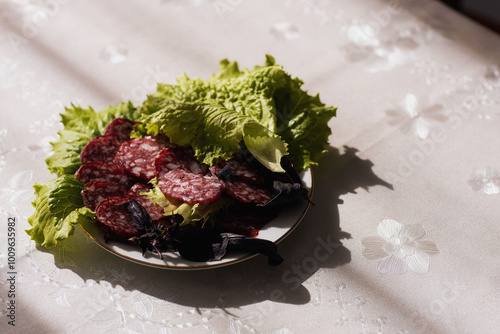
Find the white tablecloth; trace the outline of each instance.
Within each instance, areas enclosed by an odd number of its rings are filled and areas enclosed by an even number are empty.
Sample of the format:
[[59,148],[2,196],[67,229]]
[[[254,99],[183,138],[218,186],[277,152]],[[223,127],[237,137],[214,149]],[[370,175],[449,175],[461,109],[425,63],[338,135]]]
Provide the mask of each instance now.
[[[0,305],[0,333],[375,333],[497,333],[500,325],[499,307],[500,281],[499,253],[500,181],[500,51],[500,37],[434,1],[382,0],[325,1],[173,0],[149,1],[7,0],[0,2],[0,214]],[[45,182],[52,178],[44,162],[59,129],[59,113],[72,103],[97,110],[127,99],[139,104],[158,82],[173,83],[179,75],[204,78],[217,71],[219,59],[237,60],[242,68],[264,63],[266,52],[274,56],[287,72],[304,80],[307,91],[319,94],[326,104],[338,107],[338,116],[329,123],[333,130],[328,151],[313,171],[315,183],[314,203],[302,222],[278,247],[285,261],[278,267],[270,267],[263,256],[222,268],[198,271],[175,271],[152,268],[122,260],[94,244],[80,229],[59,247],[47,250],[36,245],[23,230],[29,228],[27,217],[32,214],[33,184]],[[7,237],[9,217],[16,219],[15,284],[11,286]],[[16,312],[7,309],[13,299]],[[9,323],[15,314],[15,327]]]

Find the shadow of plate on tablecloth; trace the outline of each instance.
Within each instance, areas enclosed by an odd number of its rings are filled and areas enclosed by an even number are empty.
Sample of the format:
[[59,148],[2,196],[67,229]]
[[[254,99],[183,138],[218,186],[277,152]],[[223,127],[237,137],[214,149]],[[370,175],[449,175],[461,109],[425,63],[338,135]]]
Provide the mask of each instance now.
[[372,169],[373,163],[368,160],[364,160],[357,156],[357,149],[345,146],[342,153],[336,148],[330,147],[327,154],[322,158],[318,167],[314,169],[314,177],[315,181],[313,201],[315,205],[310,208],[305,218],[289,237],[279,244],[280,252],[285,259],[284,263],[278,268],[266,271],[267,275],[261,274],[259,281],[250,284],[259,292],[267,294],[270,300],[294,304],[304,304],[310,302],[311,298],[309,291],[314,289],[315,282],[309,279],[322,268],[335,268],[351,262],[351,253],[342,243],[342,239],[351,239],[350,234],[342,229],[338,206],[343,203],[341,196],[351,193],[355,194],[359,188],[367,190],[374,186],[383,186],[392,190],[393,186],[375,175]]
[[[59,269],[75,275],[82,282],[80,286],[84,289],[97,283],[120,288],[123,299],[136,298],[137,291],[143,293],[152,300],[162,304],[169,303],[196,308],[198,310],[217,308],[222,309],[236,308],[269,300],[289,304],[302,305],[310,302],[313,283],[308,280],[322,268],[335,268],[351,261],[351,252],[342,244],[342,240],[350,238],[350,234],[342,230],[338,207],[342,202],[341,196],[374,186],[384,186],[392,190],[392,186],[375,175],[372,169],[373,162],[358,157],[356,148],[344,147],[343,152],[331,146],[322,158],[319,167],[314,169],[315,182],[313,200],[315,205],[310,207],[304,219],[290,235],[279,243],[279,252],[285,261],[277,267],[268,266],[265,256],[259,256],[228,266],[204,270],[166,270],[144,266],[117,257],[98,246],[81,230],[77,229],[74,236],[55,249],[46,250],[42,247],[37,247],[40,251],[53,254],[55,264]],[[60,285],[64,288],[65,282],[61,280]],[[52,279],[58,281],[57,276]]]

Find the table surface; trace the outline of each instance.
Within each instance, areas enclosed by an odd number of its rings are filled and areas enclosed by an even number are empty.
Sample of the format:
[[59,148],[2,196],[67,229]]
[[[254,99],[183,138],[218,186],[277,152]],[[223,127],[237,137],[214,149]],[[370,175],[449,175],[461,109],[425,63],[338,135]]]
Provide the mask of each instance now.
[[[435,1],[383,0],[323,1],[165,0],[139,1],[9,0],[0,2],[0,100],[2,119],[0,126],[0,275],[1,333],[270,333],[497,333],[500,325],[499,307],[500,279],[499,253],[500,181],[500,37]],[[263,63],[267,52],[289,73],[302,79],[308,92],[319,95],[326,104],[338,107],[338,116],[329,122],[333,131],[327,152],[313,170],[315,183],[314,203],[301,223],[278,247],[285,262],[272,268],[262,255],[227,267],[198,271],[174,271],[145,267],[116,257],[92,242],[78,227],[72,237],[51,250],[36,245],[23,230],[30,228],[27,219],[32,213],[33,185],[52,179],[44,161],[57,137],[61,112],[72,103],[99,110],[127,99],[140,104],[158,81],[172,84],[179,75],[204,78],[217,71],[219,59],[237,60],[243,68]],[[7,218],[16,218],[15,276],[8,272]],[[15,328],[7,323],[14,312]],[[7,308],[14,300],[15,312]]]

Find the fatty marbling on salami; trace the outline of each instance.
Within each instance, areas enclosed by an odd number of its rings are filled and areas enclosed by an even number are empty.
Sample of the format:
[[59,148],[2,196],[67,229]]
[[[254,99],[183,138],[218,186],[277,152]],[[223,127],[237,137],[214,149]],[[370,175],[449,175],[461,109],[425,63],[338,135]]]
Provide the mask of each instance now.
[[228,181],[222,181],[224,187],[224,191],[233,198],[241,202],[246,203],[260,205],[264,205],[271,201],[273,196],[270,190],[266,188],[236,180],[232,180]]
[[159,153],[164,150],[164,146],[156,141],[146,138],[135,138],[122,144],[114,159],[114,163],[122,168],[130,175],[141,180],[149,181],[156,176],[155,160]]
[[130,136],[133,129],[133,126],[137,123],[125,118],[116,118],[107,125],[104,135],[107,136],[114,136],[119,143],[122,143],[130,140]]
[[196,174],[202,174],[202,175],[206,174],[208,170],[208,166],[197,161],[194,151],[191,147],[180,147],[178,146],[173,148],[174,153],[175,153],[179,160],[182,164],[185,170],[189,171]]
[[114,141],[115,137],[109,136],[99,136],[92,139],[82,150],[80,154],[80,159],[83,164],[90,162],[100,161],[103,162],[113,162],[114,158],[120,147],[120,143]]
[[208,166],[204,165],[197,161],[191,148],[179,147],[170,147],[162,151],[157,157],[155,161],[155,167],[159,178],[163,177],[166,173],[172,170],[178,169],[182,169],[196,174],[200,174],[204,175],[208,170]]
[[172,148],[167,148],[159,153],[155,160],[155,164],[156,174],[159,178],[163,177],[165,174],[172,170],[179,169],[184,169],[186,168],[185,164],[181,161],[179,159]]
[[128,201],[128,198],[118,197],[114,197],[101,201],[96,210],[96,217],[99,222],[107,227],[118,236],[124,238],[128,238],[139,235],[138,231],[134,227],[130,219],[129,212],[124,208],[117,205]]
[[92,181],[104,181],[118,184],[126,188],[130,187],[132,182],[129,176],[121,169],[111,164],[103,162],[91,162],[82,165],[75,174],[75,177],[83,183],[84,185]]
[[236,160],[237,159],[230,159],[226,161],[221,161],[216,165],[210,168],[211,172],[215,174],[219,173],[222,169],[226,168],[230,168],[230,173],[231,179],[237,179],[245,183],[252,184],[263,184],[265,181],[264,177],[260,176],[248,163]]
[[81,193],[83,198],[84,205],[90,209],[94,211],[98,207],[99,203],[106,199],[113,197],[127,197],[127,190],[117,184],[109,182],[103,181],[92,181],[87,183]]
[[214,166],[210,167],[211,173],[217,176],[223,185],[223,190],[230,196],[240,202],[245,203],[259,205],[264,205],[271,201],[273,197],[272,191],[266,183],[265,178],[258,174],[248,163],[234,159],[230,159],[226,161],[219,161],[219,163]]
[[176,169],[168,172],[158,181],[158,186],[162,193],[166,195],[183,201],[187,203],[194,204],[199,203],[199,204],[211,202],[219,198],[222,192],[222,184],[218,178],[211,176],[205,176],[180,169]]

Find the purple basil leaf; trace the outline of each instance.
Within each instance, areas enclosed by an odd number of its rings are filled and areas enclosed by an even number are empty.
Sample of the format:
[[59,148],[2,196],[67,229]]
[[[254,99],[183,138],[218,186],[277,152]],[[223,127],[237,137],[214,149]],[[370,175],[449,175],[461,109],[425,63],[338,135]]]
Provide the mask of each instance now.
[[212,229],[208,228],[189,228],[189,229],[176,232],[173,237],[174,244],[180,255],[185,258],[191,261],[200,262],[213,261],[213,260],[222,258],[225,254],[225,249],[227,245],[219,233]]
[[248,237],[236,234],[228,233],[220,233],[213,229],[207,228],[193,228],[184,231],[180,231],[175,237],[175,246],[181,256],[189,260],[197,262],[216,261],[222,259],[226,252],[233,250],[241,250],[253,253],[259,253],[267,256],[269,265],[279,265],[283,260],[277,252],[277,246],[273,242],[266,240]]
[[302,181],[300,177],[290,160],[286,157],[282,157],[281,162],[280,162],[282,167],[285,171],[286,174],[289,179],[289,182],[293,183],[297,183],[301,185],[302,185]]
[[136,230],[140,232],[143,231],[147,231],[155,227],[150,217],[145,208],[141,205],[134,199],[117,205],[124,208],[129,212],[129,216],[132,224]]
[[168,250],[170,241],[169,236],[166,232],[164,227],[158,224],[155,224],[151,219],[145,208],[134,199],[118,205],[126,209],[129,213],[130,220],[134,227],[141,235],[134,237],[134,240],[137,245],[142,251],[143,255],[148,251],[155,252],[160,255],[160,258],[163,258],[162,253]]
[[233,250],[242,250],[247,251],[253,253],[257,253],[268,256],[268,264],[273,266],[277,266],[283,262],[283,258],[278,254],[277,247],[275,243],[268,240],[261,239],[248,237],[243,236],[229,233],[222,233],[222,235],[227,237],[229,241],[227,248],[228,251]]
[[300,199],[308,197],[308,191],[302,184],[296,183],[286,183],[278,181],[274,181],[273,185],[274,195],[272,199],[267,203],[263,206],[274,207],[281,207]]
[[231,177],[233,174],[231,167],[229,165],[225,165],[222,169],[215,174],[218,178],[227,181],[229,181]]

